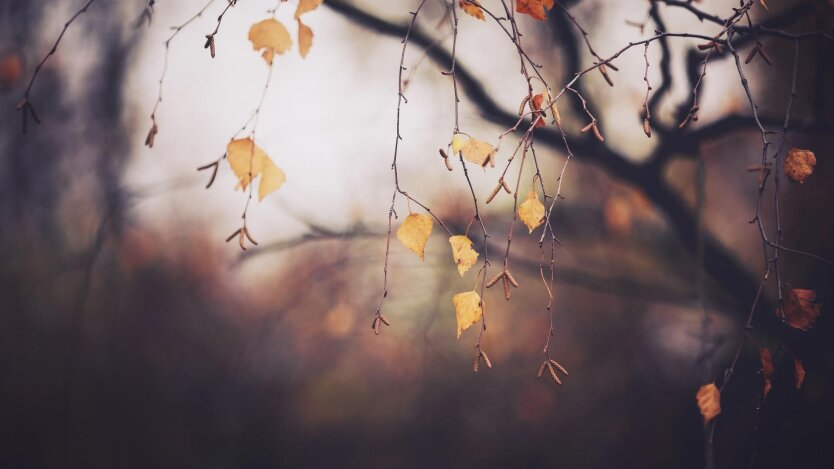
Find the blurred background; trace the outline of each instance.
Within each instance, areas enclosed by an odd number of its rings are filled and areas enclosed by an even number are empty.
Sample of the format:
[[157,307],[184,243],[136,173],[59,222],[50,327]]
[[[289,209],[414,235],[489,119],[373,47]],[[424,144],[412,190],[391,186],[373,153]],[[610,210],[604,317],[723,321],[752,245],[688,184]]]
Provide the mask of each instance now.
[[[500,291],[486,290],[488,327],[483,344],[495,366],[476,375],[470,371],[477,327],[456,338],[452,295],[472,288],[475,268],[462,279],[450,259],[447,239],[436,226],[423,262],[392,240],[385,314],[393,323],[376,337],[369,327],[382,287],[402,33],[417,2],[327,0],[303,19],[315,32],[314,46],[304,60],[295,48],[277,59],[258,125],[257,142],[288,175],[281,190],[249,208],[248,225],[260,245],[244,252],[224,238],[238,228],[246,198],[224,160],[213,186],[197,167],[215,160],[259,103],[268,68],[246,38],[250,25],[267,17],[275,1],[242,0],[223,17],[214,60],[202,46],[227,2],[217,0],[170,41],[155,146],[143,146],[165,61],[165,40],[208,1],[97,1],[71,25],[29,95],[44,122],[23,133],[16,107],[37,64],[84,1],[0,1],[0,467],[684,467],[705,466],[704,427],[694,399],[698,387],[722,374],[737,346],[764,263],[755,215],[761,143],[730,53],[710,59],[701,92],[699,121],[678,131],[704,56],[694,40],[676,39],[648,48],[655,135],[646,139],[640,113],[645,95],[643,47],[633,48],[617,60],[613,88],[594,72],[578,82],[603,127],[604,145],[577,131],[586,124],[572,95],[558,101],[575,155],[568,167],[553,222],[561,243],[556,252],[555,329],[550,353],[571,372],[562,386],[535,378],[549,326],[537,238],[516,227],[510,263],[521,285],[508,303]],[[725,389],[715,431],[715,463],[721,467],[834,467],[834,360],[832,267],[805,257],[780,255],[784,284],[816,290],[823,307],[817,326],[805,334],[785,327],[775,318],[776,286],[770,281],[756,311],[754,339],[774,350],[774,388],[762,404],[759,350],[747,342],[731,383]],[[454,96],[447,70],[452,37],[444,1],[428,1],[418,17],[416,34],[405,56],[408,102],[403,108],[399,169],[402,188],[431,207],[458,234],[473,216],[469,188],[459,167],[447,172],[436,150],[449,144],[454,124]],[[834,259],[832,96],[832,41],[814,37],[799,41],[798,85],[788,143],[817,153],[816,171],[803,186],[783,181],[781,197],[783,244]],[[459,13],[458,66],[476,80],[462,84],[461,130],[494,144],[526,92],[515,48],[496,24]],[[588,32],[594,48],[604,57],[658,30],[714,35],[722,28],[663,1],[563,1]],[[593,63],[579,32],[557,7],[545,22],[519,18],[527,50],[554,88]],[[790,91],[794,41],[764,38],[773,66],[757,59],[743,66],[769,128],[780,129]],[[831,29],[834,8],[829,1],[777,2],[752,10],[753,20],[794,32]],[[500,194],[484,213],[492,253],[500,252],[512,217],[512,197]],[[548,128],[537,141],[537,157],[550,192],[566,157],[560,139]],[[520,133],[501,146],[498,168],[470,169],[474,191],[485,200]],[[725,18],[737,1],[705,0],[696,7]],[[803,360],[808,375],[801,391],[794,387],[793,355]],[[295,35],[293,0],[280,6],[276,15]],[[764,198],[763,219],[772,232],[772,184]],[[753,43],[748,33],[737,44],[743,59]],[[526,194],[533,172],[524,171],[521,187]],[[484,0],[484,7],[499,12],[500,1]]]

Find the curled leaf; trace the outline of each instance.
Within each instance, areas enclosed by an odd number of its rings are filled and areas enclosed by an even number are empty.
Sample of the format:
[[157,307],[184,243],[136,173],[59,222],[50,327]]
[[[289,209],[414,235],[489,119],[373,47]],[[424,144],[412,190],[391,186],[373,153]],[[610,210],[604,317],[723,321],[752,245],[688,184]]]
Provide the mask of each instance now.
[[530,106],[533,112],[532,115],[532,119],[535,124],[535,128],[545,127],[546,123],[544,119],[544,114],[542,111],[542,103],[544,99],[544,94],[535,94],[530,101]]
[[259,200],[263,200],[268,195],[278,189],[287,180],[284,172],[274,164],[267,154],[250,139],[246,138],[231,141],[227,147],[227,159],[238,181],[237,187],[244,189],[257,177],[261,177],[258,189]]
[[433,227],[433,221],[431,216],[423,214],[409,214],[397,231],[397,237],[403,245],[419,256],[422,261],[424,258],[424,250]]
[[523,223],[528,227],[530,233],[542,223],[545,215],[545,207],[539,200],[537,194],[534,189],[531,189],[527,196],[526,200],[518,207],[518,214]]
[[294,15],[297,20],[302,14],[315,10],[318,6],[322,4],[323,0],[299,0],[297,8]]
[[457,337],[460,337],[462,332],[472,326],[482,318],[483,312],[483,303],[478,293],[473,290],[468,292],[460,293],[453,297],[453,302],[456,314],[457,330]]
[[298,33],[299,53],[304,59],[312,46],[314,34],[311,28],[301,22],[301,19],[297,20],[298,26]]
[[[785,297],[783,308],[785,316],[785,320],[788,325],[799,330],[806,331],[813,327],[820,314],[821,305],[815,302],[816,296],[816,292],[813,290],[795,288],[790,290]],[[775,314],[780,315],[779,309],[777,309]]]
[[562,121],[556,102],[552,98],[546,89],[543,93],[543,100],[547,105],[547,107],[554,115],[557,127],[561,127]]
[[794,359],[795,371],[795,381],[796,389],[800,389],[804,383],[806,372],[802,361],[795,357]]
[[292,45],[292,41],[288,31],[284,25],[274,18],[270,18],[257,23],[253,24],[249,31],[248,37],[252,44],[254,50],[259,51],[263,50],[262,55],[266,62],[271,65],[275,54],[282,54],[288,50]]
[[461,235],[449,237],[449,239],[452,249],[452,255],[457,265],[458,270],[461,276],[462,276],[476,263],[479,253],[471,248],[473,243],[467,236]]
[[815,155],[812,151],[803,149],[791,148],[788,152],[783,168],[785,175],[791,180],[798,183],[803,184],[807,178],[811,175],[816,164],[816,159]]
[[710,383],[701,387],[696,394],[696,401],[704,420],[704,426],[717,416],[721,412],[720,401],[720,391],[714,383]]
[[484,14],[477,0],[459,0],[459,5],[466,13],[475,18],[484,21],[485,19]]
[[760,351],[760,360],[762,367],[764,377],[763,392],[763,398],[766,399],[772,387],[772,378],[774,371],[774,367],[771,354],[769,350],[763,347]]
[[554,4],[554,0],[517,0],[516,11],[520,13],[527,14],[538,20],[546,20],[546,12],[553,8]]

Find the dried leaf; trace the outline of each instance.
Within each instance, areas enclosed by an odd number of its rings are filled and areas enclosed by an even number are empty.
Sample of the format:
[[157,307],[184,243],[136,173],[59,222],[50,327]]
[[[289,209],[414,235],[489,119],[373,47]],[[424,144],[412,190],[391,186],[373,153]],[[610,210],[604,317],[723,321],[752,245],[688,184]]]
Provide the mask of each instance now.
[[21,55],[16,52],[8,52],[0,58],[0,92],[6,92],[12,89],[20,83],[25,67]]
[[263,200],[268,195],[278,189],[287,180],[284,172],[274,164],[267,154],[250,139],[246,138],[232,141],[227,145],[227,159],[238,181],[236,188],[245,189],[254,178],[261,176],[258,190],[259,200]]
[[302,57],[306,57],[307,54],[312,46],[314,34],[311,28],[303,24],[300,19],[297,20],[298,26],[298,36],[299,52]]
[[477,0],[459,0],[460,7],[469,15],[483,21],[485,19],[484,14]]
[[254,50],[259,51],[263,50],[262,55],[265,61],[271,65],[275,54],[282,54],[288,50],[292,46],[292,41],[288,31],[284,25],[274,18],[271,18],[254,24],[250,29],[248,37],[252,44]]
[[535,190],[531,189],[527,196],[526,200],[518,207],[518,214],[523,223],[528,227],[530,233],[542,223],[545,215],[545,207],[539,200]]
[[474,291],[459,293],[453,297],[453,303],[455,308],[457,325],[457,337],[459,338],[462,332],[476,323],[482,318],[483,312],[483,303],[478,293]]
[[804,383],[806,372],[803,363],[798,358],[794,357],[795,371],[795,377],[796,389],[800,389]]
[[701,387],[696,394],[696,401],[704,420],[704,426],[708,423],[721,412],[720,401],[720,391],[714,383],[710,383]]
[[451,146],[453,155],[455,155],[459,153],[468,139],[462,134],[454,134],[452,140]]
[[548,108],[554,115],[557,127],[561,127],[562,121],[556,102],[552,98],[546,89],[543,93],[543,99],[545,103],[548,103]]
[[479,253],[471,248],[473,243],[467,236],[461,235],[449,237],[449,239],[452,249],[452,255],[457,265],[458,270],[461,276],[462,276],[476,263]]
[[788,152],[783,168],[785,175],[791,180],[798,183],[803,184],[807,178],[811,175],[816,164],[816,158],[814,153],[809,150],[795,148],[791,148]]
[[542,108],[542,102],[544,98],[544,94],[537,94],[532,97],[530,104],[533,111],[532,119],[535,123],[535,127],[539,128],[541,127],[545,127],[546,123],[543,117]]
[[[805,331],[813,327],[820,314],[821,305],[814,302],[816,298],[816,293],[814,290],[800,289],[791,289],[785,297],[783,308],[787,324],[791,327]],[[781,313],[777,307],[776,313],[778,317]]]
[[494,152],[494,148],[491,144],[472,138],[467,138],[461,134],[454,134],[452,141],[452,150],[456,155],[459,151],[464,159],[473,163],[484,166],[488,163],[492,162],[492,157]]
[[315,10],[318,6],[322,4],[323,0],[299,0],[299,3],[295,12],[295,18],[297,19],[303,14]]
[[517,0],[516,12],[527,14],[538,20],[546,20],[546,12],[553,8],[554,4],[554,0]]
[[631,232],[634,216],[631,203],[623,194],[612,194],[607,197],[603,207],[603,218],[607,229],[612,232],[620,236],[625,236]]
[[772,356],[769,350],[763,347],[760,351],[760,360],[762,367],[764,377],[763,392],[763,397],[766,399],[772,387],[772,378],[774,371]]
[[433,221],[431,216],[424,214],[409,214],[397,231],[397,237],[403,245],[419,256],[422,261],[424,258],[424,250],[433,227]]

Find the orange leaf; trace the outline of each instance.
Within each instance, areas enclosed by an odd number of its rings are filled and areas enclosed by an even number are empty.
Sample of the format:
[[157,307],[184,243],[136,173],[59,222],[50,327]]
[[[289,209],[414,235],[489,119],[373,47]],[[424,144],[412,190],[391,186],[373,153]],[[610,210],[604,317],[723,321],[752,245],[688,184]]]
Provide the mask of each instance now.
[[760,359],[764,376],[764,380],[763,397],[766,399],[772,387],[772,383],[771,379],[774,371],[774,368],[772,360],[772,356],[769,350],[763,347],[760,351]]
[[811,175],[816,164],[816,158],[814,153],[809,150],[795,148],[791,148],[788,153],[783,166],[783,170],[786,176],[791,180],[800,184],[803,184],[807,178]]
[[527,14],[538,20],[546,20],[546,12],[553,8],[554,4],[554,0],[517,0],[516,11],[520,13]]
[[298,21],[298,36],[299,50],[300,54],[304,59],[312,46],[314,34],[311,28],[303,24],[299,18]]
[[543,115],[541,105],[544,97],[543,94],[537,94],[532,97],[531,106],[534,111],[532,117],[535,123],[535,127],[545,127],[546,125]]
[[10,90],[19,83],[19,82],[24,70],[23,60],[20,55],[15,52],[11,52],[1,57],[0,60],[0,92],[5,92]]
[[324,0],[300,0],[294,15],[297,20],[303,14],[315,10]]
[[796,389],[800,389],[804,382],[806,373],[803,363],[799,359],[795,357],[794,359],[795,369],[795,375]]
[[263,50],[262,55],[266,62],[271,65],[275,54],[282,54],[291,47],[292,43],[289,33],[283,24],[273,18],[253,24],[249,31],[249,39],[252,43],[253,49],[257,51]]
[[[791,327],[805,331],[813,327],[820,314],[821,305],[814,302],[816,298],[816,293],[814,290],[802,289],[791,289],[785,297],[783,306],[786,322]],[[777,308],[776,312],[777,316],[781,313]]]
[[480,20],[485,20],[484,14],[477,0],[459,0],[459,5],[467,14]]
[[721,412],[720,401],[720,391],[714,383],[710,383],[701,387],[696,395],[696,400],[700,411],[704,419],[704,426]]

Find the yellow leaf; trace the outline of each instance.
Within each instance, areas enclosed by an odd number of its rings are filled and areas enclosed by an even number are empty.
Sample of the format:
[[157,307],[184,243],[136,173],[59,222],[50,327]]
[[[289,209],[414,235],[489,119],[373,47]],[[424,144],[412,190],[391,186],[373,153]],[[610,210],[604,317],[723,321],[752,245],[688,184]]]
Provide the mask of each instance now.
[[449,237],[449,241],[451,245],[453,258],[457,265],[458,270],[461,276],[475,264],[479,255],[478,252],[472,249],[472,242],[467,236],[461,235]]
[[470,138],[462,148],[461,151],[463,158],[479,165],[483,166],[492,161],[492,159],[494,148],[491,144],[472,138]]
[[286,180],[284,172],[275,165],[266,153],[249,138],[231,141],[227,147],[227,159],[238,181],[237,187],[245,190],[251,181],[257,176],[261,176],[258,193],[261,201],[268,195],[278,189]]
[[263,50],[262,56],[267,63],[271,65],[275,54],[282,54],[288,50],[292,45],[292,41],[289,33],[282,23],[273,18],[253,24],[250,29],[248,37],[252,44],[254,50],[259,51]]
[[271,160],[267,160],[264,165],[261,175],[261,179],[258,190],[259,201],[264,199],[268,195],[277,190],[287,180],[284,172],[274,164]]
[[464,159],[484,167],[488,162],[494,166],[493,156],[494,152],[494,148],[491,144],[472,138],[468,138],[462,134],[454,134],[451,145],[453,154],[461,153]]
[[696,398],[699,409],[704,419],[704,423],[705,425],[714,418],[721,412],[720,401],[720,392],[714,383],[710,383],[701,387],[697,393]]
[[453,303],[455,307],[457,326],[457,337],[459,338],[462,332],[476,323],[482,318],[484,305],[478,293],[474,291],[459,293],[453,297]]
[[312,29],[302,23],[300,19],[296,22],[298,22],[298,34],[299,52],[302,57],[306,57],[307,54],[313,43],[313,39],[314,35]]
[[454,134],[451,145],[453,154],[456,154],[460,152],[466,142],[466,137],[461,134]]
[[297,19],[303,14],[307,12],[315,10],[324,0],[300,0],[295,13],[295,18]]
[[422,261],[424,258],[424,249],[433,227],[433,221],[431,216],[423,214],[409,214],[397,231],[397,237],[403,245],[419,256]]
[[477,0],[459,0],[459,3],[462,9],[468,14],[480,20],[484,21],[485,19],[484,14]]
[[528,228],[530,233],[543,222],[545,214],[545,207],[539,200],[537,194],[534,189],[531,189],[527,196],[526,200],[519,206],[518,213],[520,218]]

